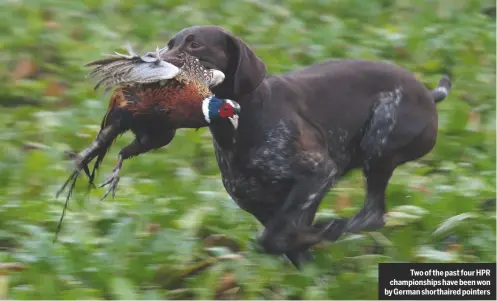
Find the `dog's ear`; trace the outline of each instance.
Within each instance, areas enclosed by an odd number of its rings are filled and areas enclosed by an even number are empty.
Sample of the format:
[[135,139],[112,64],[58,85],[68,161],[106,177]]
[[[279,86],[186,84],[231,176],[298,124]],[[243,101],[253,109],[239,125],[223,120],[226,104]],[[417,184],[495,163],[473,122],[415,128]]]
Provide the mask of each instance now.
[[233,90],[234,96],[241,96],[252,92],[263,80],[266,74],[266,67],[262,60],[256,56],[256,55],[244,41],[228,33],[228,52],[230,56],[229,69],[229,74],[233,79]]

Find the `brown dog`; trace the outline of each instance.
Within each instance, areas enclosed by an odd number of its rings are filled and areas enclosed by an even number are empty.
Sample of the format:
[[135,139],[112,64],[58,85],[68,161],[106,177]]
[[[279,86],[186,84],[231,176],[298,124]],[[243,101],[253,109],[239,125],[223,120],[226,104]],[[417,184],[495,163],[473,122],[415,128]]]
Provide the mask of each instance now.
[[[300,267],[303,261],[310,258],[309,247],[324,240],[334,241],[343,234],[378,229],[384,226],[385,202],[385,190],[395,168],[403,163],[417,159],[431,151],[436,142],[438,125],[435,103],[444,99],[451,88],[450,80],[444,76],[435,90],[430,91],[409,72],[392,64],[362,60],[332,60],[280,75],[266,76],[266,66],[245,43],[222,28],[214,26],[195,26],[181,31],[167,43],[169,49],[164,55],[164,59],[173,63],[179,53],[186,52],[196,57],[208,68],[220,70],[226,74],[226,80],[213,90],[217,97],[233,99],[240,103],[241,111],[238,130],[234,131],[232,125],[221,123],[210,127],[214,140],[214,148],[226,190],[239,206],[253,215],[266,227],[259,241],[265,252],[286,255],[295,266]],[[329,220],[313,224],[316,211],[324,195],[346,172],[361,167],[367,180],[367,196],[363,207],[352,219]]]

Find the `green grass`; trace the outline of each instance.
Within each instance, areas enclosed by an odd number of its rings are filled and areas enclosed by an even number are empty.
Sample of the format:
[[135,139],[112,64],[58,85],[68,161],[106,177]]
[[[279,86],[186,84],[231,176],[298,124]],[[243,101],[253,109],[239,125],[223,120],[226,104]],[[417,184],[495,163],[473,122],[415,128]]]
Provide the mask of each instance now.
[[[475,262],[496,260],[495,177],[496,132],[495,127],[495,20],[481,13],[482,8],[494,5],[494,1],[466,0],[408,0],[244,1],[199,0],[186,5],[181,0],[115,1],[10,0],[0,2],[0,263],[19,263],[25,268],[20,271],[0,271],[0,298],[22,299],[184,299],[236,298],[247,299],[377,299],[377,262]],[[387,227],[378,232],[347,236],[332,244],[319,245],[314,252],[316,262],[300,273],[277,257],[258,253],[254,249],[253,239],[260,227],[254,218],[237,207],[222,187],[208,130],[181,130],[169,147],[126,161],[116,198],[98,202],[104,191],[98,188],[85,198],[86,183],[80,178],[57,244],[52,242],[64,201],[54,194],[69,174],[70,162],[63,158],[65,149],[81,150],[93,140],[108,101],[86,81],[83,65],[130,42],[140,51],[148,51],[164,45],[175,32],[185,27],[200,24],[216,24],[227,28],[249,43],[267,65],[270,73],[280,73],[333,57],[361,58],[392,61],[414,72],[428,87],[433,88],[442,74],[448,72],[453,76],[453,92],[439,106],[439,136],[436,148],[422,159],[397,169],[388,188],[388,206],[392,219]],[[352,216],[363,203],[364,195],[361,172],[354,172],[328,193],[320,209],[320,215]],[[119,149],[131,141],[128,133],[118,140],[101,169],[98,183],[112,170]]]

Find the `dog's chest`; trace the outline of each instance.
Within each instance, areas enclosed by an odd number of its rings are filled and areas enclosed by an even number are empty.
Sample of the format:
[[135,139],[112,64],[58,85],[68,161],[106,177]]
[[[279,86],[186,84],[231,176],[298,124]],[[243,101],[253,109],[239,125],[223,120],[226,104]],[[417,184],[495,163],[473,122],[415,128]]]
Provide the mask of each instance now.
[[261,143],[249,150],[246,162],[246,168],[258,172],[262,180],[271,182],[291,178],[292,164],[296,154],[295,140],[293,138],[293,134],[290,128],[282,121],[280,121],[272,128],[264,133]]
[[283,123],[279,123],[276,127],[266,132],[260,145],[250,149],[234,151],[223,149],[214,141],[214,147],[217,161],[221,171],[223,184],[229,194],[241,208],[253,213],[272,204],[276,206],[283,201],[289,190],[291,182],[291,167],[295,152],[290,130]]

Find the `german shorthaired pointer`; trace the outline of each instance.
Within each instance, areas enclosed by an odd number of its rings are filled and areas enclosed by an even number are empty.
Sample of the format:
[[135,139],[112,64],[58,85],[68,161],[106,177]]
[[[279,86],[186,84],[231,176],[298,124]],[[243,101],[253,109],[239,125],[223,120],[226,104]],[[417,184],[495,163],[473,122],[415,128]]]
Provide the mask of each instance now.
[[[436,104],[448,95],[451,85],[449,78],[443,76],[436,89],[430,91],[408,71],[395,65],[382,62],[356,59],[337,59],[319,63],[284,74],[267,76],[265,65],[245,42],[218,26],[195,26],[181,30],[169,42],[163,58],[174,64],[181,51],[197,57],[205,67],[220,70],[227,76],[224,82],[212,90],[217,97],[232,99],[242,105],[238,129],[234,130],[228,122],[210,126],[217,160],[226,190],[239,206],[257,218],[266,228],[258,240],[265,253],[284,254],[297,268],[310,259],[309,248],[322,241],[335,241],[344,233],[375,230],[385,226],[385,190],[395,168],[402,164],[419,158],[430,152],[436,143],[438,126]],[[312,224],[318,207],[326,192],[346,173],[361,167],[366,179],[367,196],[363,206],[351,219],[332,219]]]

